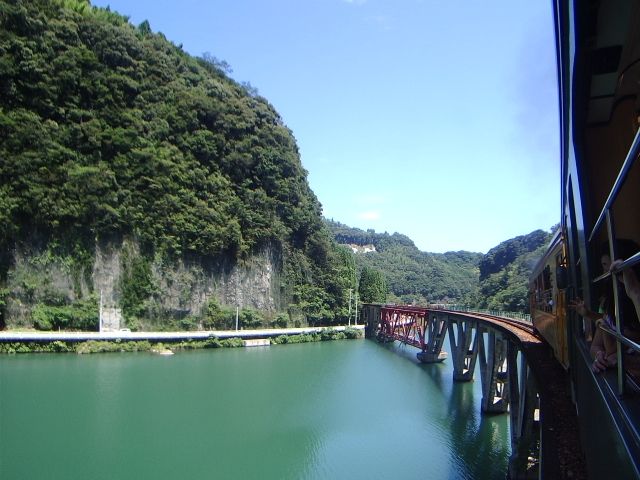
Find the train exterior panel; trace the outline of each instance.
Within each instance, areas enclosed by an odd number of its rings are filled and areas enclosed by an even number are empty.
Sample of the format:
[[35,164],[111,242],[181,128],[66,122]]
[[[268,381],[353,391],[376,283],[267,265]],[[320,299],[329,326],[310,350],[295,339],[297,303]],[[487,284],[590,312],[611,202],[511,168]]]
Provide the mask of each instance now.
[[[580,1],[554,0],[561,134],[561,230],[530,278],[531,312],[537,329],[553,347],[555,354],[568,371],[579,420],[580,433],[590,478],[640,478],[640,335],[630,327],[638,322],[640,301],[628,309],[626,300],[635,300],[633,283],[628,279],[636,275],[640,264],[640,246],[631,251],[621,245],[640,245],[640,133],[640,0],[601,0]],[[602,371],[595,358],[606,353],[606,368]],[[611,270],[608,264],[613,260],[621,260]]]

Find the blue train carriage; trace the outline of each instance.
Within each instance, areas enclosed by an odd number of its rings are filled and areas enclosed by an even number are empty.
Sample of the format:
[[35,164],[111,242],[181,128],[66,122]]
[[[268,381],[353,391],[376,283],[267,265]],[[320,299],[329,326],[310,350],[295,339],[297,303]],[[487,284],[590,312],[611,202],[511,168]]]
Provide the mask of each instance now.
[[[640,263],[640,252],[620,249],[622,239],[640,242],[640,168],[638,158],[640,139],[640,0],[580,1],[555,0],[554,4],[561,129],[562,226],[567,260],[568,287],[566,291],[568,305],[583,300],[590,311],[601,314],[585,318],[569,307],[566,311],[567,364],[580,426],[580,434],[590,478],[640,478],[640,347],[637,337],[628,329],[636,320],[636,308],[629,309],[619,271],[637,268]],[[613,353],[604,372],[596,372],[591,350],[597,336],[613,340]],[[549,321],[540,320],[540,329],[550,341],[560,345],[560,338],[548,328]],[[625,261],[611,274],[606,265],[600,265],[606,257]],[[561,362],[564,357],[555,350]]]
[[532,322],[538,333],[542,335],[552,348],[555,356],[566,370],[569,366],[569,357],[567,339],[567,309],[566,300],[567,278],[567,260],[565,248],[564,236],[559,228],[555,233],[544,256],[538,262],[534,268],[529,281],[529,303]]

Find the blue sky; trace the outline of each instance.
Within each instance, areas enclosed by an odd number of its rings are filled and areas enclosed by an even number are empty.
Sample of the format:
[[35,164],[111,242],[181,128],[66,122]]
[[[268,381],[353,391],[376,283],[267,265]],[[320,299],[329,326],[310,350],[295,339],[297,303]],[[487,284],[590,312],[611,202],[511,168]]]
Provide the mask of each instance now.
[[273,104],[295,136],[311,187],[323,205],[324,216],[355,227],[402,233],[410,237],[421,250],[435,252],[462,250],[485,252],[502,241],[541,228],[546,230],[560,220],[559,151],[556,80],[551,1],[511,0],[199,0],[93,0],[93,5],[106,6],[128,16],[134,25],[148,19],[152,28],[197,57],[207,52],[231,65],[234,80],[250,83]]

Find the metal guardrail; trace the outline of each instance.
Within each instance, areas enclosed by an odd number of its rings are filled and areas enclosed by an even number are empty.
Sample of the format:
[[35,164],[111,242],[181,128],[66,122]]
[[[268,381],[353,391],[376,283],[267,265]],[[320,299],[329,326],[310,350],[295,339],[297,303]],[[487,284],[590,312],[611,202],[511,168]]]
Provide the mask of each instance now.
[[476,313],[485,314],[504,317],[519,320],[524,320],[530,322],[532,321],[530,315],[522,312],[511,312],[498,310],[480,309],[475,309],[464,306],[452,305],[439,305],[436,307],[428,307],[431,308],[438,308],[469,313]]

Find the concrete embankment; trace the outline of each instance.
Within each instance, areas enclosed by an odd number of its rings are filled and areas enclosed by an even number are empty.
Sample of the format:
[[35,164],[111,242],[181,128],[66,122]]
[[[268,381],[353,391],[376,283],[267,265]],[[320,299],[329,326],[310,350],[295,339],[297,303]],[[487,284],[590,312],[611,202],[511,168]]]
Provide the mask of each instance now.
[[103,332],[38,332],[0,331],[0,342],[51,342],[56,341],[79,342],[94,340],[100,341],[133,340],[140,341],[145,340],[156,341],[202,340],[214,337],[221,339],[228,338],[240,338],[245,339],[274,337],[282,335],[295,335],[320,333],[324,330],[343,331],[347,328],[351,328],[364,331],[364,325],[355,325],[350,327],[343,326],[271,329],[243,330],[200,331],[184,332],[131,332],[125,331]]

